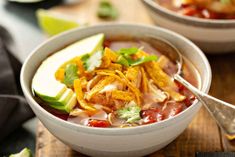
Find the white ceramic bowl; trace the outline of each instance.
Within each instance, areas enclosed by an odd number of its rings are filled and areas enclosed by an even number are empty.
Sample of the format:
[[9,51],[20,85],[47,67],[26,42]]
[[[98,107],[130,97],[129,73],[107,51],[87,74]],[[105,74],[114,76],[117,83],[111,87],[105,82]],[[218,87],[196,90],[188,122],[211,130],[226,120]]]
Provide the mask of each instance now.
[[142,0],[150,14],[155,23],[160,26],[174,31],[187,37],[197,44],[205,53],[217,53],[215,54],[222,53],[235,52],[235,20],[211,20],[186,16],[180,15],[176,13],[161,6],[153,0]]
[[201,90],[208,93],[211,81],[211,71],[210,66],[206,58],[199,48],[198,48],[191,42],[185,38],[173,32],[161,28],[141,25],[127,24],[110,24],[108,25],[100,25],[72,30],[50,39],[41,45],[32,52],[26,60],[23,65],[21,73],[21,85],[26,98],[29,104],[39,119],[52,134],[75,150],[91,156],[141,156],[151,153],[162,148],[174,140],[177,136],[183,132],[200,108],[201,104],[199,103],[195,103],[184,111],[174,117],[157,123],[131,128],[95,128],[73,124],[69,122],[60,119],[54,116],[42,108],[34,99],[31,90],[31,84],[32,78],[37,68],[46,57],[53,52],[62,48],[67,45],[85,37],[87,37],[97,33],[103,32],[107,37],[121,36],[126,35],[136,37],[142,37],[149,34],[166,39],[176,46],[183,54],[187,58],[196,66],[201,76]]

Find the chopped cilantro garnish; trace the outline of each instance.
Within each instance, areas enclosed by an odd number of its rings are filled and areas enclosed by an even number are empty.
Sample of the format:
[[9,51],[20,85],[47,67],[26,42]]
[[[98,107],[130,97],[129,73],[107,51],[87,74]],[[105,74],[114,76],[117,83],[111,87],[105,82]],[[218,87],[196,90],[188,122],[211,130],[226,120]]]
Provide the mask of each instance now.
[[[137,47],[134,47],[130,48],[122,48],[115,52],[119,55],[117,59],[116,63],[126,66],[126,67],[139,65],[144,63],[147,62],[151,61],[155,61],[157,60],[157,56],[155,55],[144,56],[135,60],[131,58],[131,55],[133,55],[137,53],[140,49],[136,48]],[[102,51],[97,51],[97,52],[90,56],[89,54],[86,54],[81,57],[82,62],[83,61],[85,69],[88,71],[92,71],[96,68],[100,66],[102,62],[102,55],[103,57]]]
[[134,66],[139,65],[143,63],[151,61],[155,61],[157,60],[157,56],[155,55],[144,56],[140,58],[135,60],[131,58],[131,55],[133,55],[137,53],[140,49],[136,48],[137,47],[134,47],[130,48],[122,48],[116,52],[121,56],[118,57],[117,62],[118,63],[128,67],[129,66]]
[[126,120],[126,122],[131,123],[133,123],[141,119],[140,114],[141,108],[137,106],[129,106],[131,107],[124,108],[117,111],[119,117]]
[[101,0],[99,4],[99,7],[97,13],[98,17],[106,19],[116,19],[118,16],[118,12],[117,10],[109,1],[105,0]]
[[130,48],[122,48],[116,52],[123,55],[131,55],[136,53],[140,50],[138,48],[134,47]]
[[120,55],[117,60],[117,64],[118,62],[120,64],[128,67],[129,66],[129,62],[127,60],[124,56]]
[[150,56],[144,56],[136,60],[134,60],[128,59],[129,65],[131,66],[135,66],[146,62],[155,61],[157,60],[157,56],[153,55],[148,55]]
[[89,59],[90,55],[88,54],[83,54],[85,55],[81,56],[81,60],[84,62],[85,62]]
[[78,72],[77,74],[78,69],[77,65],[73,63],[69,64],[65,67],[65,69],[64,84],[68,87],[72,87],[73,85],[73,81],[78,78]]

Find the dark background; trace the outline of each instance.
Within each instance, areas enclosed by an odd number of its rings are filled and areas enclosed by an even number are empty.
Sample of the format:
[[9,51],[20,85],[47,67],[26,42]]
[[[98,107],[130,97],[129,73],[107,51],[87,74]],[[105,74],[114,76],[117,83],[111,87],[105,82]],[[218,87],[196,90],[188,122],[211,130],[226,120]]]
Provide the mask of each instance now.
[[[14,56],[15,56],[22,62],[33,49],[43,41],[44,41],[46,37],[41,31],[38,26],[36,17],[35,12],[38,8],[42,8],[47,9],[54,6],[60,4],[65,3],[65,1],[59,0],[45,0],[45,1],[33,4],[25,4],[12,2],[8,2],[3,0],[0,0],[0,25],[4,27],[9,31],[13,38],[15,43],[15,47],[12,51]],[[4,139],[0,144],[0,156],[7,156],[13,153],[19,152],[21,150],[25,147],[30,148],[34,155],[35,147],[35,134],[37,119],[35,118],[30,120],[24,124],[19,128],[12,134]],[[0,132],[1,134],[1,129]]]

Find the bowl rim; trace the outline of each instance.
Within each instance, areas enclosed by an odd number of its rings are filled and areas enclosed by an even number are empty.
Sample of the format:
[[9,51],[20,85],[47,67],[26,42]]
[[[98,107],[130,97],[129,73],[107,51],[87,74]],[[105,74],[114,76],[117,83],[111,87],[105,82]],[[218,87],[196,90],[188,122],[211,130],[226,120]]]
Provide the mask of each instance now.
[[59,125],[70,129],[75,131],[89,133],[87,134],[108,135],[116,136],[121,135],[129,135],[142,134],[148,132],[154,131],[156,127],[161,128],[166,128],[169,124],[173,124],[178,119],[183,118],[182,115],[185,114],[194,108],[198,103],[198,101],[196,101],[189,107],[183,111],[171,118],[166,119],[162,121],[146,125],[136,126],[138,127],[122,128],[102,128],[90,127],[72,123],[61,119],[55,116],[47,111],[40,105],[36,101],[31,95],[31,91],[27,89],[27,84],[24,79],[26,72],[26,68],[31,61],[31,59],[37,52],[40,48],[46,46],[55,40],[59,39],[74,33],[74,32],[78,33],[80,31],[85,31],[91,29],[97,28],[118,27],[137,27],[140,29],[142,28],[155,30],[175,36],[181,40],[185,43],[190,45],[200,56],[205,64],[205,68],[208,72],[205,80],[201,87],[205,84],[205,88],[201,91],[208,93],[211,83],[212,74],[210,65],[204,53],[194,44],[189,40],[181,35],[172,31],[162,28],[154,26],[146,25],[142,24],[120,23],[110,23],[108,24],[100,24],[92,26],[77,28],[64,32],[58,35],[52,37],[45,41],[34,49],[28,56],[24,62],[21,70],[20,79],[21,86],[24,94],[30,106],[32,105],[38,110],[39,114],[46,116],[48,120],[53,121]]
[[227,29],[230,28],[234,28],[235,26],[235,19],[228,19],[230,20],[222,19],[206,19],[194,17],[177,14],[173,11],[163,7],[156,2],[155,2],[152,0],[141,0],[148,8],[153,10],[153,11],[157,12],[163,16],[164,16],[171,19],[172,20],[176,21],[183,22],[188,25],[199,26],[203,27]]

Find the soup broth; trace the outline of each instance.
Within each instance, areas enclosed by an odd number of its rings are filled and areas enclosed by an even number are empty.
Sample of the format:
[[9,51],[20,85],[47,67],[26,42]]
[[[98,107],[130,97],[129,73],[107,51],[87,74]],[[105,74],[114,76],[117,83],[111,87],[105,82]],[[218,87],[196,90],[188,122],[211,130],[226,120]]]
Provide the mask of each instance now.
[[[181,101],[174,99],[165,88],[154,81],[154,67],[147,67],[150,62],[154,65],[156,63],[163,71],[168,76],[173,80],[172,75],[176,72],[177,68],[175,64],[168,58],[161,53],[162,50],[153,45],[150,41],[135,39],[126,39],[123,38],[119,39],[106,39],[103,44],[105,51],[109,48],[113,52],[117,52],[121,53],[120,50],[124,51],[125,50],[132,54],[131,48],[138,48],[138,54],[139,51],[153,55],[157,56],[157,61],[151,61],[136,65],[137,66],[124,66],[124,64],[111,63],[109,67],[104,68],[98,67],[95,69],[97,73],[87,73],[83,75],[86,76],[86,87],[81,88],[85,98],[97,87],[96,85],[102,82],[105,78],[109,78],[113,80],[106,84],[97,92],[88,99],[85,100],[87,104],[91,105],[96,111],[86,109],[78,102],[71,112],[69,113],[51,107],[49,103],[42,100],[36,95],[35,98],[40,105],[46,110],[57,117],[69,122],[92,127],[130,127],[149,124],[161,121],[173,117],[186,109],[194,103],[195,99],[194,95],[178,82],[172,81],[175,85],[174,92],[182,97]],[[197,70],[189,61],[185,59],[183,69],[182,76],[189,82],[196,87],[200,86],[200,79]],[[138,89],[140,94],[139,101],[136,97],[134,89]],[[103,57],[101,67],[105,61]],[[129,76],[129,73],[132,69],[133,73]],[[131,58],[135,60],[136,54]],[[146,80],[147,84],[144,84],[144,79]],[[69,88],[75,90],[73,86]],[[107,76],[114,76],[114,78],[109,77]],[[81,81],[84,77],[80,77]],[[127,80],[127,84],[123,83]]]

